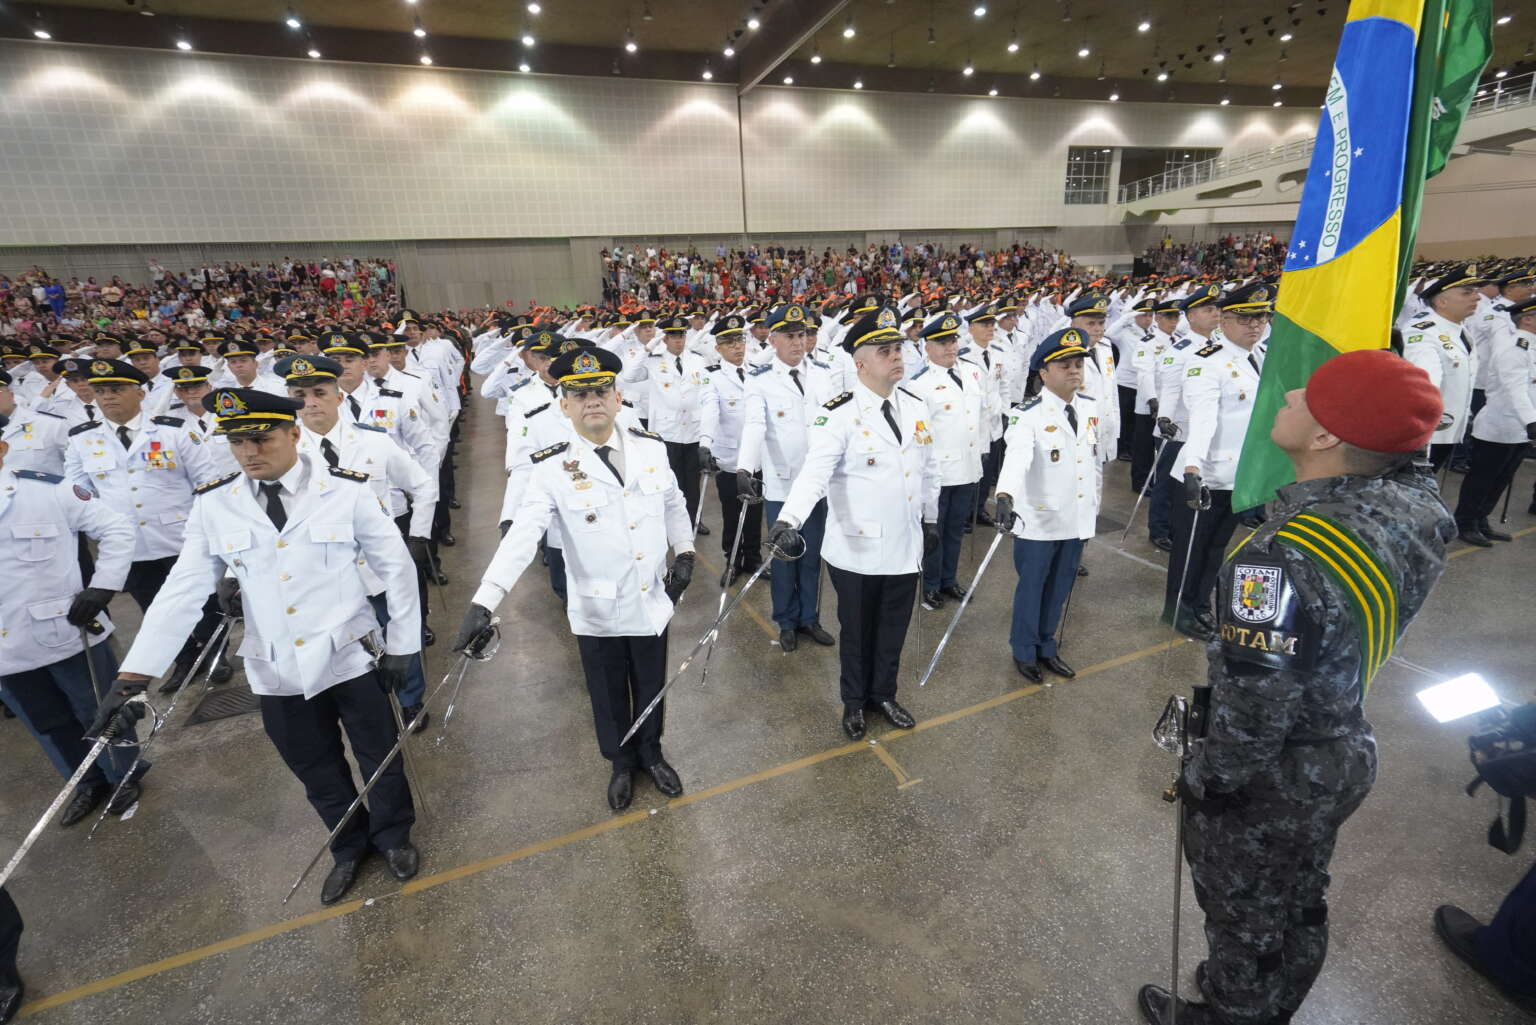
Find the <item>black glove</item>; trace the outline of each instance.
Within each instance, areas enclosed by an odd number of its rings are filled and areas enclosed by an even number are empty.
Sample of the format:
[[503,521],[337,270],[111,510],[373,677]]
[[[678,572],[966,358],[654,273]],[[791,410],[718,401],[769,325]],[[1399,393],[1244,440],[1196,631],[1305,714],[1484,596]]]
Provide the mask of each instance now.
[[995,498],[993,518],[996,529],[1001,533],[1011,533],[1015,516],[1014,505],[1011,495],[1000,493]]
[[1159,403],[1156,397],[1148,399],[1147,403],[1150,415],[1156,418],[1159,410]]
[[429,543],[426,539],[415,536],[407,536],[405,540],[410,557],[416,566],[423,569],[431,570],[431,561]]
[[664,588],[667,596],[675,605],[691,582],[695,559],[694,553],[689,552],[677,555],[670,569],[664,577]]
[[1188,508],[1195,510],[1202,510],[1210,508],[1210,501],[1209,494],[1200,477],[1197,473],[1186,472],[1183,476],[1183,482],[1185,501]]
[[489,632],[493,616],[491,611],[477,604],[471,604],[464,615],[459,633],[453,645],[454,652],[464,652],[479,643]]
[[[805,545],[803,539],[798,531],[783,520],[776,520],[770,528],[769,543],[772,548],[787,555],[794,552],[804,553]],[[792,558],[799,558],[795,554]]]
[[83,627],[90,623],[106,609],[115,592],[109,589],[92,587],[86,587],[75,596],[66,614],[67,623],[77,627]]
[[1525,428],[1528,440],[1536,441],[1536,422],[1526,424]]
[[1177,424],[1167,417],[1159,417],[1157,420],[1157,429],[1164,439],[1172,440],[1176,438],[1179,432]]
[[216,585],[216,599],[220,609],[225,615],[232,617],[239,617],[243,615],[240,580],[235,577],[222,577]]
[[717,472],[719,467],[711,451],[708,447],[701,444],[699,449],[700,465],[710,472]]
[[924,521],[922,525],[923,543],[923,551],[925,555],[930,554],[939,548],[940,540],[940,534],[937,524]]
[[146,714],[143,703],[128,704],[129,700],[146,691],[147,681],[130,681],[118,679],[102,701],[92,722],[86,733],[88,739],[95,740],[110,728],[114,734],[120,736],[130,731],[133,725]]
[[750,471],[743,469],[736,470],[737,492],[738,501],[751,505],[759,504],[763,501],[761,483]]
[[412,659],[412,655],[402,655],[382,654],[379,659],[376,670],[380,685],[389,693],[396,694],[405,686]]
[[504,520],[500,522],[498,527],[500,536],[504,538],[511,526],[513,521],[511,520]]

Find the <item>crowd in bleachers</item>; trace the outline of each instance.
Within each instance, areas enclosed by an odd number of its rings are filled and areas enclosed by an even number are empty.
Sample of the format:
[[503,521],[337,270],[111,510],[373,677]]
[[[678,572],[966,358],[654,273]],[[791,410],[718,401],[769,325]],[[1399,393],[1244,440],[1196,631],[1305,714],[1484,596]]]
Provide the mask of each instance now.
[[1288,243],[1270,232],[1255,232],[1243,235],[1227,235],[1216,240],[1179,243],[1167,235],[1158,243],[1148,248],[1143,257],[1154,273],[1161,275],[1208,275],[1220,277],[1237,277],[1278,274],[1283,269]]

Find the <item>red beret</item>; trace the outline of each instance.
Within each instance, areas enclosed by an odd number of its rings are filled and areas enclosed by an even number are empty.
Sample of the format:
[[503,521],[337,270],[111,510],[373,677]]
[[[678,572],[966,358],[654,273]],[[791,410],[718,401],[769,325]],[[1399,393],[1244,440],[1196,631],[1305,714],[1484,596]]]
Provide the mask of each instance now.
[[1424,370],[1387,349],[1350,351],[1331,358],[1316,369],[1306,385],[1306,402],[1311,415],[1321,426],[1344,441],[1359,448],[1380,453],[1405,453],[1424,448],[1440,423],[1444,409],[1441,395]]

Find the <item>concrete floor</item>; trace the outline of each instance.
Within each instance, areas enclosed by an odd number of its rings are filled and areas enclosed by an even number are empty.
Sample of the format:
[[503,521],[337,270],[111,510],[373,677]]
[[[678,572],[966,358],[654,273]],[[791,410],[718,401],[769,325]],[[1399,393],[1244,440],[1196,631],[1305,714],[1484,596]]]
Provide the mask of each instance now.
[[[901,692],[920,729],[849,745],[839,730],[835,651],[806,643],[787,657],[775,645],[765,584],[723,630],[706,690],[691,675],[668,703],[666,748],[689,793],[670,804],[642,781],[629,814],[610,814],[574,642],[536,563],[503,608],[505,641],[495,662],[472,668],[446,739],[433,729],[415,741],[433,816],[416,830],[423,874],[403,889],[374,860],[347,904],[321,909],[316,874],[287,906],[280,899],[324,837],[316,818],[252,715],[164,733],[136,816],[107,822],[94,840],[50,826],[11,887],[29,922],[20,960],[40,1023],[678,1023],[1133,1023],[1137,986],[1167,980],[1173,817],[1159,797],[1174,763],[1149,740],[1166,697],[1202,674],[1203,652],[1157,626],[1164,562],[1141,529],[1121,553],[1116,528],[1089,545],[1063,648],[1080,679],[1043,688],[1022,686],[1005,646],[1013,571],[1005,543],[928,687]],[[1331,957],[1297,1024],[1511,1023],[1524,1018],[1443,949],[1431,931],[1433,907],[1450,900],[1486,917],[1530,862],[1484,845],[1491,800],[1466,798],[1465,728],[1433,724],[1411,695],[1431,679],[1394,661],[1378,677],[1368,706],[1382,749],[1381,782],[1344,832],[1334,866]],[[1478,669],[1510,700],[1529,700],[1526,584],[1536,572],[1536,535],[1488,551],[1459,552],[1398,654],[1440,678]],[[445,644],[494,546],[502,480],[500,422],[477,402],[460,445],[459,547],[445,551],[448,609],[432,619],[444,641],[428,653],[433,684],[447,668]],[[12,850],[60,783],[17,722],[0,723],[0,850]],[[701,570],[673,622],[673,665],[714,618],[720,560],[718,506],[710,500]],[[921,636],[910,634],[903,676],[915,683],[951,612],[921,613]],[[1131,506],[1126,463],[1111,464],[1104,520],[1124,522]],[[1205,946],[1187,884],[1182,952],[1187,987]],[[1524,472],[1509,527],[1536,532],[1526,507]],[[971,568],[994,535],[986,531],[965,554]],[[827,586],[823,621],[835,631],[835,598]]]

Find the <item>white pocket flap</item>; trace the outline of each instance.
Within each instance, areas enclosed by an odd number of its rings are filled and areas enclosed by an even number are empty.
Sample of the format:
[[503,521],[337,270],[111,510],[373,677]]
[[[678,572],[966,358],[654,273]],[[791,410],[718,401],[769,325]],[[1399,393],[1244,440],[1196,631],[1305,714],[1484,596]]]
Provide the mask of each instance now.
[[599,508],[609,503],[608,495],[606,490],[594,485],[586,489],[578,491],[573,488],[565,493],[562,497],[562,501],[566,508],[581,509]]
[[351,543],[354,539],[353,527],[351,523],[316,523],[310,525],[309,531],[310,539],[313,543]]
[[668,487],[668,481],[662,474],[644,474],[638,482],[639,491],[646,494],[657,494],[665,492]]
[[341,626],[332,631],[333,650],[339,651],[378,629],[377,620],[371,611],[361,611]]
[[876,537],[882,536],[883,526],[879,521],[872,520],[867,522],[857,523],[849,523],[845,525],[845,533],[851,536]]
[[208,536],[208,545],[210,554],[217,555],[248,550],[251,545],[251,532],[247,530],[234,530]]
[[42,621],[64,617],[67,613],[71,600],[68,596],[30,604],[26,608],[32,619]]
[[58,537],[59,529],[57,523],[29,523],[27,524],[15,524],[12,528],[12,537],[17,540],[29,540],[35,538],[49,538]]
[[573,593],[586,597],[609,599],[616,599],[616,582],[609,580],[591,580],[578,583],[573,582]]
[[274,661],[273,646],[247,629],[236,653],[243,658],[269,662]]
[[158,521],[163,524],[173,524],[183,522],[188,518],[188,512],[184,510],[182,511],[173,511],[162,513]]

